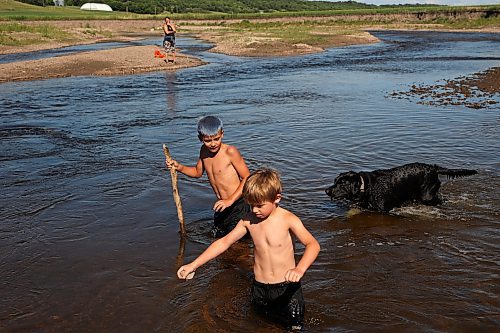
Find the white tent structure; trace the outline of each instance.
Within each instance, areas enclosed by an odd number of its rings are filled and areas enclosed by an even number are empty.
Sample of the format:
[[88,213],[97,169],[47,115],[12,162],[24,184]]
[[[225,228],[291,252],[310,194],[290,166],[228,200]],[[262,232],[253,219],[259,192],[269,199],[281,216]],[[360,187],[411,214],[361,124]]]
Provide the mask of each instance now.
[[112,11],[112,9],[109,5],[105,4],[97,3],[85,3],[79,8],[82,10],[101,11]]

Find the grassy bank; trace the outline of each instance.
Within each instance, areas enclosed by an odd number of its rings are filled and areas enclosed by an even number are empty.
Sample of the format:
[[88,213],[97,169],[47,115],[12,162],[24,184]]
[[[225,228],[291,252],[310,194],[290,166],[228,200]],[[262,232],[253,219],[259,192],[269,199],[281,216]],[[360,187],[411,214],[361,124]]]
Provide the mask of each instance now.
[[177,19],[190,20],[196,19],[203,20],[217,20],[240,19],[264,19],[294,17],[331,17],[349,15],[349,16],[358,15],[382,15],[405,14],[428,13],[463,13],[473,11],[485,11],[500,12],[500,5],[484,5],[482,6],[431,6],[427,7],[423,6],[407,7],[382,7],[370,9],[354,9],[338,10],[316,11],[279,12],[259,13],[243,13],[239,14],[221,13],[200,13],[176,14],[166,13],[169,15],[174,15]]
[[[171,15],[179,25],[179,33],[203,34],[210,39],[220,40],[224,39],[237,41],[241,36],[252,37],[246,42],[260,48],[272,46],[277,43],[292,44],[307,44],[314,47],[324,47],[343,36],[362,34],[365,29],[374,28],[402,29],[406,28],[417,29],[421,28],[444,29],[500,29],[500,6],[454,7],[440,6],[418,7],[385,8],[305,12],[281,12],[254,14],[196,13]],[[116,30],[108,30],[101,22],[116,20],[127,22],[134,20],[157,22],[158,27],[166,13],[155,15],[144,15],[120,12],[83,11],[76,7],[40,7],[9,0],[0,0],[0,46],[22,46],[41,43],[78,41],[112,37]],[[72,22],[77,20],[74,24],[57,25],[56,21]],[[137,33],[139,28],[135,27]]]
[[43,7],[31,5],[11,0],[0,0],[0,20],[14,20],[18,21],[25,20],[83,20],[126,19],[160,19],[167,15],[175,17],[178,20],[217,20],[240,19],[265,19],[295,17],[332,17],[348,15],[386,15],[401,14],[424,13],[453,13],[454,15],[466,12],[475,11],[488,11],[497,15],[500,10],[500,5],[472,6],[427,6],[382,7],[363,9],[330,10],[320,11],[273,12],[259,13],[244,13],[236,14],[211,12],[213,13],[173,13],[165,12],[154,15],[145,15],[121,12],[82,11],[77,7],[66,6],[62,7],[49,6]]
[[[354,35],[362,33],[362,27],[357,25],[345,24],[340,25],[335,22],[317,22],[307,21],[291,22],[284,19],[279,21],[263,22],[254,22],[247,20],[243,20],[233,23],[224,23],[216,25],[208,25],[201,29],[202,34],[209,36],[209,40],[226,43],[239,43],[246,38],[246,43],[257,48],[270,49],[281,43],[286,45],[305,44],[315,47],[326,47],[331,44],[332,40],[348,35]],[[187,25],[184,30],[193,33],[200,32],[200,29]]]
[[72,30],[65,30],[52,24],[44,22],[40,22],[40,24],[30,25],[23,23],[6,22],[0,24],[0,46],[23,46],[57,42],[62,43],[70,43],[77,41],[87,40],[91,41],[96,38],[108,38],[112,37],[113,33],[93,26],[91,22],[88,22],[79,26],[75,26]]
[[127,19],[140,18],[145,17],[142,15],[129,13],[117,12],[87,11],[82,10],[78,7],[65,6],[63,7],[48,6],[44,7],[36,6],[10,0],[0,0],[0,21],[13,21],[36,20],[46,21],[47,20],[90,20],[113,19]]
[[44,40],[48,40],[52,41],[55,40],[62,41],[71,39],[71,35],[69,33],[62,31],[53,26],[48,24],[44,24],[36,26],[30,26],[14,23],[7,23],[5,24],[0,24],[0,44],[2,45],[19,46],[39,43]]
[[362,36],[364,31],[368,29],[419,29],[448,30],[487,29],[498,31],[500,27],[500,16],[461,18],[454,16],[429,15],[425,17],[415,18],[411,15],[405,16],[400,12],[394,14],[360,15],[350,15],[285,17],[263,20],[249,19],[227,20],[187,20],[183,22],[182,31],[186,32],[197,33],[201,32],[207,35],[209,40],[213,38],[216,41],[231,40],[236,44],[240,36],[253,36],[247,42],[261,48],[268,48],[280,42],[290,45],[297,44],[307,44],[311,46],[324,48],[336,44],[335,40],[341,39],[347,36]]

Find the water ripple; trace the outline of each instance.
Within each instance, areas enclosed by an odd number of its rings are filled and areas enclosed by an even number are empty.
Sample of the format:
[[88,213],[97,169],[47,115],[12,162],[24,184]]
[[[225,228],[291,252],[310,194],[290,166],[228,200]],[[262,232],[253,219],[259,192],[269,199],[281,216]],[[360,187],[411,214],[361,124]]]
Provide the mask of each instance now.
[[[2,109],[0,182],[4,191],[0,201],[0,266],[2,325],[8,331],[45,329],[51,331],[111,331],[116,330],[171,331],[173,321],[179,331],[283,331],[280,327],[252,312],[248,296],[254,250],[246,241],[197,270],[195,280],[178,282],[174,274],[181,264],[193,259],[214,240],[210,234],[215,197],[205,176],[199,180],[178,175],[188,236],[183,244],[161,144],[166,143],[177,160],[187,165],[195,165],[199,152],[196,123],[203,115],[216,114],[222,118],[225,128],[224,142],[238,146],[251,170],[266,165],[280,170],[284,189],[281,205],[297,214],[323,247],[319,257],[303,278],[307,331],[365,331],[376,327],[382,331],[492,330],[498,327],[494,280],[498,274],[499,203],[498,110],[471,110],[461,106],[435,107],[385,97],[390,92],[419,82],[430,83],[478,72],[498,64],[498,35],[424,32],[374,32],[382,43],[331,49],[319,54],[282,58],[240,58],[206,53],[205,43],[180,39],[193,54],[210,60],[210,64],[173,73],[152,73],[136,76],[67,78],[47,81],[43,90],[34,82],[2,84],[0,103]],[[354,209],[344,202],[331,201],[324,190],[340,172],[388,168],[411,162],[434,163],[448,167],[479,169],[478,176],[442,181],[443,206],[410,206],[384,214]],[[298,257],[304,246],[297,246]]]

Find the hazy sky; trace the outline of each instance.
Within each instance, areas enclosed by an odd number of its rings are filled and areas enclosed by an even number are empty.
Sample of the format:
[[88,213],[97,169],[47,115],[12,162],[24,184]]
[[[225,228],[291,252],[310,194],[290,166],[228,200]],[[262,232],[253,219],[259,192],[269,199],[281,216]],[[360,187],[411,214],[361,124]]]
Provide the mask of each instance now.
[[381,4],[414,4],[416,3],[425,4],[454,5],[489,5],[493,4],[500,5],[500,0],[354,0],[361,3],[380,5]]

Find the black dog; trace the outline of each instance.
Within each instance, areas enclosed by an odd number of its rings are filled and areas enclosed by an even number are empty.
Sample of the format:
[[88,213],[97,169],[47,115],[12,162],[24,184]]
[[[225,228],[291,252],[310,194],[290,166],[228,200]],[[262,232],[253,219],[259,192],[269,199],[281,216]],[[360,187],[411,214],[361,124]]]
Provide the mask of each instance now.
[[440,183],[438,175],[446,175],[450,178],[472,175],[477,174],[477,170],[461,169],[449,169],[438,166],[421,163],[412,163],[390,169],[377,170],[370,172],[355,172],[351,171],[342,173],[334,179],[334,185],[325,190],[327,195],[332,199],[347,200],[353,202],[362,208],[387,212],[394,208],[413,203],[418,203],[428,205],[436,205],[442,203],[441,197],[439,193]]

